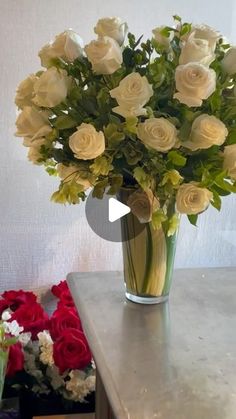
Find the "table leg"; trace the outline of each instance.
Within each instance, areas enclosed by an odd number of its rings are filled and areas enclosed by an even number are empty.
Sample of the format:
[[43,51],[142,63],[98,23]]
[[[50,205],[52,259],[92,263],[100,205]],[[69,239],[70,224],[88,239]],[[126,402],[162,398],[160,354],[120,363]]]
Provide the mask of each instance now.
[[95,412],[95,419],[116,419],[114,415],[110,406],[104,386],[99,373],[97,369],[96,371],[96,402],[95,407],[96,405]]

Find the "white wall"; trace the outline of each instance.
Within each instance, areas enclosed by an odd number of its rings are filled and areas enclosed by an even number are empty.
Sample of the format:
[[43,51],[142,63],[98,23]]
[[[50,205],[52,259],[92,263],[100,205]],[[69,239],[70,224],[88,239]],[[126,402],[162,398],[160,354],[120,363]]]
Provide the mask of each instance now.
[[[96,1],[92,0],[0,0],[0,52],[1,56],[0,81],[0,119],[1,123],[0,144],[0,279],[0,289],[39,286],[58,281],[70,271],[117,269],[121,268],[121,254],[120,245],[107,242],[95,236],[85,221],[84,206],[64,207],[50,203],[49,199],[57,184],[56,180],[49,177],[42,168],[31,165],[26,158],[26,149],[21,146],[21,140],[13,137],[16,112],[14,104],[14,95],[17,84],[30,73],[39,69],[38,50],[56,34],[70,27],[78,31],[87,43],[93,36],[92,28],[100,16],[119,15],[129,23],[130,30],[137,34],[150,35],[151,29],[162,23],[171,24],[171,16],[176,13],[182,15],[184,19],[200,23],[204,22],[216,27],[230,39],[236,43],[236,28],[233,24],[236,13],[236,5],[233,9],[234,0],[225,0],[224,3],[213,0],[147,0],[143,1],[127,0]],[[213,208],[202,216],[197,229],[190,226],[186,220],[182,220],[176,264],[179,267],[202,266],[236,266],[236,226],[235,208],[236,197],[226,198],[220,215]]]

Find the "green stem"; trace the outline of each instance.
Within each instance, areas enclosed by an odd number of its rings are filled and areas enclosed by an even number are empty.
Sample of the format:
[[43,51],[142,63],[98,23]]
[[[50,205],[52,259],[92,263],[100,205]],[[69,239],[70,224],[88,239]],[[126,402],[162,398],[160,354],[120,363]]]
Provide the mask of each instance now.
[[8,351],[0,350],[0,403],[1,403],[4,386],[6,370],[7,369],[8,355]]
[[145,264],[146,264],[145,268],[145,272],[144,277],[142,288],[142,293],[146,293],[147,288],[148,286],[150,273],[152,266],[153,251],[152,236],[150,226],[148,222],[146,225],[146,234],[147,232],[146,241],[146,259]]

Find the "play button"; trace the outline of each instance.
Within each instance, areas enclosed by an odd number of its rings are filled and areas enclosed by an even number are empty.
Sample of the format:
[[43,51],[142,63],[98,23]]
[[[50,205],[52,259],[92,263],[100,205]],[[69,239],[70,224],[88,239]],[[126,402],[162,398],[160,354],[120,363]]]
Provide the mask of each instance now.
[[109,205],[108,216],[109,222],[114,222],[126,215],[131,211],[129,207],[121,202],[114,198],[110,198],[109,201]]
[[85,207],[86,217],[89,225],[96,234],[103,239],[114,242],[122,242],[135,237],[145,228],[145,224],[141,224],[135,216],[131,212],[130,208],[125,201],[123,202],[116,198],[109,195],[104,194],[103,199],[94,198],[91,191],[87,198]]

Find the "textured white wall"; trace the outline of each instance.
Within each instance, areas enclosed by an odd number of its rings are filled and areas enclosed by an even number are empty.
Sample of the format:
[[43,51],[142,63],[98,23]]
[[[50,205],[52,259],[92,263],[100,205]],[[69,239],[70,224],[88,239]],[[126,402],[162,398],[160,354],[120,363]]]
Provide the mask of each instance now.
[[[99,17],[113,15],[119,16],[128,21],[130,30],[137,34],[149,35],[152,28],[163,23],[171,24],[171,16],[175,13],[182,15],[184,19],[199,23],[204,22],[216,27],[236,43],[236,30],[233,24],[236,8],[233,0],[225,0],[223,9],[222,2],[199,0],[147,0],[143,1],[129,0],[111,0],[107,1],[85,0],[0,0],[0,52],[1,58],[0,81],[0,119],[1,123],[0,144],[0,272],[0,290],[7,288],[40,286],[55,282],[64,277],[70,271],[121,269],[121,245],[107,242],[95,236],[86,223],[83,206],[65,207],[50,203],[49,199],[58,182],[50,177],[39,167],[34,166],[27,162],[26,151],[21,145],[21,140],[13,137],[16,112],[14,104],[15,87],[26,75],[39,69],[38,50],[56,34],[70,27],[79,32],[86,42],[93,38],[92,29]],[[203,266],[236,266],[236,237],[235,196],[224,200],[223,208],[220,215],[213,208],[202,216],[197,229],[193,228],[183,219],[180,233],[176,264],[178,267]]]

